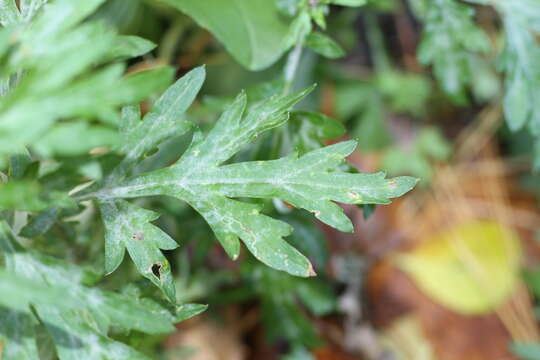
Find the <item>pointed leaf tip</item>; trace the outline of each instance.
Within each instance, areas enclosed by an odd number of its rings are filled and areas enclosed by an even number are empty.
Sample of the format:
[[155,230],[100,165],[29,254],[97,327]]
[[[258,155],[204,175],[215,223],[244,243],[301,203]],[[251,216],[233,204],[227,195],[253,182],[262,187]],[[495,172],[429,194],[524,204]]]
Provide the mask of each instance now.
[[311,263],[310,262],[308,269],[307,277],[313,277],[317,276],[317,275]]

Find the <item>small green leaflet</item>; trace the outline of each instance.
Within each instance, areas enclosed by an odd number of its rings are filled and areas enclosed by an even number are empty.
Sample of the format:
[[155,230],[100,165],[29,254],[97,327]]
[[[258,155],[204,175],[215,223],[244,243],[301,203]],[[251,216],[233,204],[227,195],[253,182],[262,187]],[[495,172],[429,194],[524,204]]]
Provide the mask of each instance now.
[[312,32],[307,36],[306,41],[306,46],[314,51],[319,54],[327,58],[334,59],[340,58],[344,56],[345,52],[340,45],[336,43],[333,39],[322,33],[318,32]]
[[158,99],[149,113],[141,121],[139,108],[135,107],[127,107],[123,110],[121,126],[121,131],[123,139],[120,151],[126,154],[125,160],[115,170],[109,178],[109,182],[122,180],[128,171],[136,164],[137,160],[166,140],[174,136],[179,136],[187,132],[194,124],[182,118],[184,113],[194,100],[204,81],[205,77],[204,67],[200,67],[193,70],[180,79],[174,84]]
[[[416,179],[408,177],[385,179],[384,173],[368,174],[353,174],[340,171],[339,167],[356,146],[356,141],[347,141],[308,152],[299,157],[294,154],[277,160],[224,164],[245,146],[265,131],[281,125],[288,120],[290,108],[310,92],[311,88],[288,96],[273,96],[248,107],[246,96],[243,92],[228,107],[207,136],[196,133],[191,145],[177,162],[169,167],[134,176],[84,196],[98,198],[103,204],[120,203],[119,199],[158,195],[168,195],[188,203],[204,217],[229,256],[235,260],[240,252],[240,239],[256,258],[271,267],[299,276],[315,276],[309,260],[284,240],[293,231],[289,225],[261,213],[261,206],[236,199],[240,198],[281,199],[295,206],[309,211],[326,224],[344,231],[353,231],[352,224],[335,202],[354,204],[388,204],[391,198],[400,196],[414,187]],[[143,262],[138,266],[143,275],[150,277],[149,265],[159,263],[164,266],[163,257],[155,251],[173,247],[173,242],[149,223],[153,218],[122,201],[124,211],[104,211],[108,246],[127,246],[132,257],[130,246],[146,251]],[[122,250],[115,249],[109,272],[117,263]],[[171,117],[180,120],[185,107],[181,107],[178,114],[171,110]],[[136,147],[139,134],[133,139],[129,139],[132,148]],[[194,92],[198,91],[201,84],[197,83]],[[145,127],[146,117],[139,126]],[[160,111],[168,111],[163,105]],[[200,67],[195,72],[204,72]],[[194,77],[192,72],[187,77]]]
[[175,294],[172,276],[169,263],[159,249],[170,250],[177,248],[178,244],[160,229],[150,223],[158,218],[159,214],[141,208],[133,204],[120,200],[121,201],[103,202],[99,204],[107,231],[105,241],[105,269],[108,274],[112,273],[120,264],[124,256],[126,247],[139,272],[163,290],[171,301],[175,302]]
[[[61,360],[98,359],[146,359],[146,357],[125,345],[111,339],[106,335],[111,325],[125,329],[133,329],[148,333],[168,333],[174,330],[172,324],[184,320],[205,310],[206,305],[188,304],[177,306],[173,314],[154,302],[144,302],[130,296],[87,287],[83,285],[86,275],[81,268],[41,254],[23,251],[15,240],[8,225],[3,220],[0,224],[0,246],[5,256],[6,270],[0,270],[0,289],[2,293],[0,300],[0,337],[5,340],[4,358],[8,360],[31,359],[39,359],[35,341],[35,325],[42,320],[51,335]],[[36,316],[30,309],[31,305],[35,309]]]
[[414,8],[419,10],[417,14],[425,23],[424,30],[418,52],[419,61],[425,65],[433,65],[433,70],[444,91],[458,100],[463,99],[466,86],[473,84],[476,68],[483,65],[478,54],[489,52],[490,44],[486,35],[473,21],[474,11],[471,7],[452,0],[410,0]]

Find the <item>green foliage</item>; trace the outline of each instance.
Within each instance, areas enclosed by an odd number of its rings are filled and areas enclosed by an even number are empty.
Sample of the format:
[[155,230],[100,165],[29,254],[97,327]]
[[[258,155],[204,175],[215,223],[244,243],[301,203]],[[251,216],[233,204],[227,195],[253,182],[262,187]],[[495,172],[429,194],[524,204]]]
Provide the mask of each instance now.
[[391,174],[401,174],[406,173],[422,179],[425,183],[429,183],[433,175],[433,163],[447,160],[451,153],[451,146],[437,130],[433,128],[425,128],[420,130],[413,144],[408,148],[397,146],[390,147],[385,151],[383,159],[383,168]]
[[321,33],[317,32],[313,32],[307,36],[306,42],[306,46],[316,52],[322,55],[327,58],[334,59],[339,58],[344,56],[345,54],[344,50],[333,40],[327,36]]
[[[314,88],[290,94],[293,78],[236,97],[205,136],[188,112],[205,80],[205,67],[195,68],[173,84],[143,112],[140,103],[167,87],[174,73],[167,66],[125,75],[125,61],[149,53],[156,45],[136,36],[118,34],[108,23],[121,24],[107,15],[118,3],[103,5],[105,0],[54,0],[49,2],[40,0],[1,0],[0,5],[0,57],[3,66],[0,76],[0,248],[2,259],[0,273],[0,338],[5,359],[145,359],[164,334],[174,331],[174,324],[206,311],[206,305],[179,303],[178,299],[195,298],[193,289],[177,295],[175,289],[180,284],[173,265],[187,266],[183,259],[172,261],[166,252],[178,248],[165,225],[169,215],[161,217],[151,204],[177,199],[189,205],[166,205],[176,216],[187,211],[191,222],[198,212],[229,256],[238,259],[242,241],[253,257],[281,273],[250,259],[241,276],[261,302],[266,318],[279,317],[286,326],[276,329],[301,352],[320,342],[300,306],[305,306],[311,314],[324,315],[336,309],[333,291],[320,279],[302,279],[323,270],[327,259],[326,245],[308,213],[281,214],[274,209],[293,207],[306,210],[324,223],[344,231],[353,231],[352,224],[336,202],[352,204],[384,204],[410,190],[417,181],[406,176],[388,180],[383,173],[367,174],[346,171],[345,159],[357,146],[353,140],[323,147],[323,140],[342,136],[346,131],[340,122],[317,112],[291,109]],[[293,45],[296,53],[303,45],[330,59],[345,55],[341,47],[322,32],[313,32],[312,22],[324,29],[330,4],[359,7],[361,1],[292,2],[288,17],[278,3],[245,1],[202,3],[166,0],[214,33],[239,62],[252,70],[269,66]],[[263,154],[260,161],[254,161],[252,144],[271,138],[274,157]],[[205,272],[204,283],[215,277],[208,289],[213,291],[229,277]],[[292,52],[288,74],[294,76],[300,58]],[[199,260],[211,246],[197,244]],[[191,145],[177,147],[192,133]],[[137,345],[139,333],[152,334]],[[126,249],[134,266],[123,261]]]
[[[246,300],[258,302],[269,340],[288,342],[288,359],[311,359],[309,349],[322,343],[311,318],[336,312],[336,290],[328,280],[329,248],[314,219],[342,231],[353,231],[353,225],[338,203],[359,205],[367,218],[378,204],[385,204],[413,188],[417,180],[409,177],[386,178],[383,173],[361,174],[344,160],[357,148],[382,151],[382,166],[392,175],[409,174],[430,182],[434,163],[449,159],[452,147],[434,126],[414,123],[418,120],[439,120],[433,108],[450,100],[459,104],[497,102],[501,91],[490,61],[497,56],[497,68],[504,76],[503,110],[510,130],[528,130],[536,140],[536,165],[540,168],[540,131],[538,110],[540,5],[537,0],[508,1],[498,0],[409,0],[416,17],[424,25],[417,55],[424,72],[415,67],[406,24],[395,22],[401,49],[394,49],[378,13],[401,10],[397,1],[333,0],[0,0],[0,329],[0,357],[7,359],[146,359],[179,322],[205,311],[208,306],[184,302],[203,300],[215,304]],[[206,62],[219,83],[233,78],[225,96],[205,82],[206,68],[194,66]],[[537,358],[537,344],[515,344],[511,349],[522,358]],[[502,21],[491,24],[478,21],[484,6],[493,6]],[[196,26],[206,28],[244,69],[223,56],[223,49],[210,42]],[[358,47],[356,25],[365,27],[366,49]],[[396,125],[402,117],[418,131],[415,137]],[[336,116],[338,120],[318,112],[317,96]],[[231,263],[215,247],[215,238],[229,257],[242,263]],[[328,140],[348,136],[355,139],[326,146]],[[537,293],[537,273],[527,275]],[[309,86],[317,81],[324,85],[319,93]],[[365,54],[367,67],[353,66]],[[175,74],[188,72],[168,88]],[[436,92],[430,69],[443,91]],[[348,58],[343,50],[355,46],[355,52]],[[396,52],[403,52],[403,61],[393,61]],[[204,84],[205,99],[195,101]],[[229,98],[245,85],[249,90]],[[176,64],[177,69],[155,64]],[[259,74],[246,71],[266,69]]]
[[[312,265],[304,256],[282,239],[293,231],[289,225],[262,214],[260,206],[232,198],[280,198],[296,207],[310,211],[320,220],[343,231],[353,231],[351,222],[333,201],[354,204],[384,204],[410,190],[417,183],[415,179],[404,177],[387,180],[383,174],[347,174],[337,168],[354,149],[357,144],[351,140],[308,152],[300,157],[293,155],[270,161],[245,162],[223,165],[229,159],[264,132],[281,125],[288,120],[288,109],[309,93],[309,89],[289,96],[273,96],[247,108],[246,94],[242,93],[230,104],[207,136],[196,133],[191,144],[182,157],[171,166],[135,176],[121,182],[110,183],[102,189],[83,196],[100,199],[107,232],[106,264],[108,273],[116,268],[122,259],[123,246],[127,247],[140,272],[164,289],[169,298],[174,298],[168,263],[157,249],[174,249],[175,243],[149,224],[155,215],[116,199],[161,195],[172,196],[188,203],[204,217],[228,255],[234,260],[240,255],[240,238],[255,257],[270,266],[297,276],[315,276]],[[130,124],[121,126],[127,129],[147,128],[150,124],[167,132],[169,127],[176,128],[176,124],[167,124],[167,116],[152,116],[156,113],[167,113],[176,119],[184,112],[185,106],[178,107],[175,101],[159,100],[157,110],[152,110],[141,122],[130,116],[124,118]],[[162,139],[147,131],[140,133],[133,131],[123,136],[130,149],[149,149],[156,146]],[[189,80],[204,72],[197,68],[176,83],[185,85],[182,91],[195,94],[200,87],[200,82],[193,83]],[[127,156],[120,166],[129,166],[130,162],[136,162],[144,150]],[[168,98],[178,89],[175,84],[162,98]],[[177,94],[179,99],[186,99],[184,92]],[[157,276],[152,270],[158,266]]]
[[153,302],[141,302],[131,297],[84,286],[95,276],[78,267],[38,253],[23,250],[16,241],[7,223],[0,222],[0,245],[4,254],[7,273],[3,271],[0,275],[3,293],[0,303],[10,308],[0,308],[0,337],[6,341],[5,355],[7,359],[39,359],[38,350],[35,342],[36,328],[39,320],[43,322],[55,345],[56,351],[60,359],[74,359],[78,357],[112,359],[145,359],[146,357],[107,336],[108,329],[112,326],[124,329],[134,329],[148,333],[167,333],[173,330],[173,323],[195,314],[202,309],[192,306],[179,306],[170,311]]
[[224,45],[231,54],[243,65],[252,70],[259,70],[270,65],[278,59],[292,44],[287,37],[289,31],[287,22],[283,21],[274,2],[266,0],[213,0],[202,2],[187,0],[163,0],[167,3],[195,19],[198,24],[212,32]]
[[250,70],[259,70],[264,69],[276,62],[292,45],[305,43],[307,47],[328,58],[334,59],[344,56],[344,52],[338,44],[326,35],[319,32],[312,32],[311,20],[323,29],[327,26],[325,18],[329,10],[329,4],[354,7],[364,5],[365,0],[341,0],[313,2],[306,0],[215,0],[204,2],[196,2],[188,0],[161,0],[196,20],[199,25],[207,29],[214,34],[237,61]]
[[372,78],[357,81],[345,80],[339,82],[336,91],[336,110],[338,117],[347,121],[352,134],[357,139],[362,150],[379,150],[388,147],[392,142],[386,119],[393,113],[420,116],[424,116],[426,106],[431,94],[431,85],[428,79],[422,75],[401,72],[389,69],[384,69],[376,72]]
[[[424,33],[418,54],[419,60],[426,65],[432,64],[435,74],[445,91],[457,101],[463,103],[466,98],[466,89],[471,86],[478,100],[488,100],[498,95],[498,84],[482,55],[487,55],[491,49],[490,43],[484,32],[474,21],[474,12],[471,6],[450,0],[427,1],[421,0],[409,0],[415,11],[425,24]],[[537,0],[513,1],[481,0],[469,0],[473,3],[492,6],[499,14],[503,27],[504,46],[500,49],[497,64],[498,69],[506,75],[504,88],[503,105],[506,122],[513,132],[526,127],[535,138],[534,169],[540,169],[540,131],[538,110],[535,101],[539,92],[538,87],[540,76],[539,69],[536,64],[540,58],[540,49],[537,39],[539,31],[538,23],[540,19],[540,5]]]
[[467,87],[474,84],[478,67],[486,65],[478,55],[487,53],[490,49],[490,44],[486,35],[473,21],[474,12],[471,7],[452,0],[435,0],[431,1],[419,0],[410,0],[416,12],[424,22],[425,27],[418,53],[419,61],[425,65],[433,65],[433,70],[444,91],[459,101],[463,101]]
[[536,99],[540,91],[539,83],[540,71],[536,64],[540,58],[540,47],[537,41],[537,37],[540,32],[538,25],[540,18],[540,3],[533,0],[528,0],[519,3],[509,2],[491,1],[487,4],[492,4],[498,11],[504,24],[505,36],[504,48],[499,59],[499,68],[507,74],[505,81],[505,91],[503,103],[506,122],[512,131],[517,131],[526,126],[535,139],[534,166],[535,170],[540,169],[540,113],[536,105]]
[[[38,140],[35,150],[46,155],[68,155],[85,153],[93,147],[113,145],[117,141],[115,132],[105,124],[116,124],[118,119],[114,110],[120,106],[140,101],[168,85],[172,74],[171,69],[164,68],[147,71],[123,78],[124,66],[119,63],[111,64],[112,61],[146,53],[154,47],[152,43],[135,37],[118,35],[111,29],[98,22],[81,22],[101,4],[103,0],[56,1],[43,9],[32,22],[31,26],[24,22],[18,23],[24,15],[19,13],[11,0],[4,0],[4,4],[11,12],[2,12],[5,18],[1,23],[13,25],[0,31],[0,61],[3,65],[0,81],[1,94],[0,105],[0,155],[14,153],[23,147]],[[55,124],[59,119],[80,118],[74,122]],[[70,132],[77,135],[67,144],[64,136]],[[83,120],[99,119],[104,125],[83,122]],[[34,112],[39,108],[39,118]]]
[[540,4],[536,1],[525,1],[521,3],[514,3],[498,2],[494,4],[499,11],[503,19],[505,30],[505,48],[500,60],[500,66],[508,75],[505,86],[506,90],[504,100],[505,114],[508,125],[515,132],[528,123],[533,134],[538,135],[540,127],[538,121],[539,115],[534,103],[538,93],[538,79],[540,79],[540,73],[535,63],[540,57],[540,49],[535,38],[539,30],[537,24],[540,19]]

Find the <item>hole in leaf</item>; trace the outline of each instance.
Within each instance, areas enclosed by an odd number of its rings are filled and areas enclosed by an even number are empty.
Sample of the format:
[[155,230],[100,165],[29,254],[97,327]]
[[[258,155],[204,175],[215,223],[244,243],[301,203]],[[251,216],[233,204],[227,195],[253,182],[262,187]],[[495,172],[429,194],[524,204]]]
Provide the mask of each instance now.
[[158,262],[152,265],[151,270],[153,274],[156,278],[161,279],[161,272],[162,264]]

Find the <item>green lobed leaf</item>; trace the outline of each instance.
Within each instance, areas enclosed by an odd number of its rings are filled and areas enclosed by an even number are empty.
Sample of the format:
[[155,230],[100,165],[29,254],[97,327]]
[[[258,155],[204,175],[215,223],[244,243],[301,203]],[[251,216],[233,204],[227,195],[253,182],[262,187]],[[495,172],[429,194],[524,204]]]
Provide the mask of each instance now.
[[297,276],[311,276],[316,275],[309,261],[282,238],[291,233],[292,229],[289,225],[262,214],[260,206],[239,201],[232,198],[279,198],[297,207],[310,211],[320,220],[343,231],[352,231],[352,224],[335,201],[352,204],[385,204],[390,202],[390,198],[400,196],[412,188],[417,180],[406,177],[385,180],[384,174],[352,174],[339,171],[338,167],[357,145],[354,141],[344,142],[309,152],[300,157],[293,155],[273,161],[246,162],[227,165],[221,165],[248,143],[256,138],[260,133],[282,124],[287,120],[289,108],[305,96],[311,88],[292,95],[272,97],[253,106],[246,112],[246,95],[242,92],[223,114],[215,126],[204,139],[200,134],[196,135],[191,146],[174,165],[134,177],[116,186],[103,189],[91,195],[103,200],[155,195],[169,195],[187,202],[205,218],[229,256],[236,258],[240,252],[239,239],[243,241],[249,250],[257,259],[270,266]]
[[416,14],[423,18],[425,26],[418,52],[418,58],[423,65],[433,65],[433,70],[444,91],[459,101],[463,101],[464,93],[466,86],[472,85],[471,80],[479,61],[478,55],[489,51],[491,45],[486,35],[473,21],[474,10],[469,6],[452,0],[423,1],[425,14]]
[[538,109],[535,105],[540,89],[538,82],[540,75],[540,68],[536,65],[540,57],[540,47],[537,43],[536,36],[540,33],[540,29],[537,24],[540,20],[540,3],[534,0],[525,0],[520,2],[498,2],[490,1],[499,12],[503,20],[505,35],[505,47],[499,60],[500,69],[506,71],[505,90],[503,105],[506,122],[511,130],[516,131],[528,124],[531,133],[536,137],[540,136],[540,119]]

